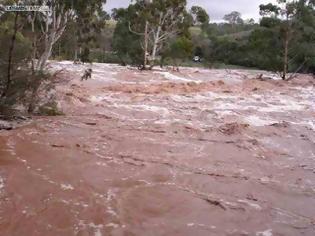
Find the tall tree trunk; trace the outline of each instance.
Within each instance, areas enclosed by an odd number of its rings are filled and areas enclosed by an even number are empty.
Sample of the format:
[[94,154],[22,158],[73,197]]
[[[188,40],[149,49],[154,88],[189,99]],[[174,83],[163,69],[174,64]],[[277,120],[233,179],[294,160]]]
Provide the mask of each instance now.
[[158,47],[160,34],[161,30],[161,26],[158,26],[158,28],[156,34],[154,36],[154,43],[151,57],[153,62],[155,61]]
[[84,64],[84,61],[82,59],[82,48],[80,44],[79,49],[79,59],[78,57],[79,62]]
[[14,29],[9,50],[8,59],[7,77],[6,87],[3,92],[1,96],[1,97],[5,97],[9,91],[12,81],[11,74],[12,60],[13,54],[16,38],[16,36],[18,28],[18,22],[17,24],[18,18],[18,12],[16,12],[14,22]]
[[38,75],[34,74],[33,73],[32,89],[30,99],[28,106],[28,113],[33,113],[35,108],[37,95],[38,93],[38,91],[40,84]]
[[78,51],[76,46],[74,56],[74,60],[75,62],[78,61]]
[[288,29],[285,33],[284,50],[283,67],[283,72],[282,79],[285,80],[286,80],[286,77],[288,69],[288,55],[289,39],[289,34]]
[[148,43],[148,21],[146,21],[145,25],[144,40],[144,58],[143,69],[146,69],[147,65],[147,59]]
[[59,42],[58,47],[58,56],[60,59],[61,53],[61,44]]
[[[36,13],[35,11],[31,24],[33,36],[32,43],[32,59],[31,61],[32,79],[36,79],[36,71],[35,64],[36,60],[37,44],[37,37],[35,33],[35,25]],[[36,85],[33,80],[31,86],[32,87],[29,104],[28,105],[28,112],[31,113],[33,112],[35,107],[35,102],[36,94],[37,88],[36,90],[37,85]]]
[[48,36],[48,38],[45,43],[45,48],[43,53],[40,57],[37,63],[36,70],[39,71],[43,71],[46,65],[47,60],[48,60],[51,55],[53,46],[55,39],[55,33],[52,33],[52,35]]
[[34,75],[35,71],[36,54],[37,50],[37,37],[35,33],[35,24],[36,16],[36,12],[34,12],[34,15],[32,19],[31,25],[33,37],[32,40],[32,55],[31,66],[32,72]]
[[51,10],[53,15],[49,16],[47,13],[46,18],[45,16],[43,20],[44,22],[44,27],[43,25],[44,32],[43,32],[45,39],[44,51],[43,52],[38,60],[35,68],[37,71],[41,71],[45,68],[47,61],[51,55],[52,54],[52,50],[54,45],[62,35],[66,27],[68,20],[68,13],[70,12],[64,12],[64,8],[63,8],[57,12],[57,6],[53,6]]
[[74,58],[74,62],[77,62],[78,60],[78,36],[76,36],[75,45]]

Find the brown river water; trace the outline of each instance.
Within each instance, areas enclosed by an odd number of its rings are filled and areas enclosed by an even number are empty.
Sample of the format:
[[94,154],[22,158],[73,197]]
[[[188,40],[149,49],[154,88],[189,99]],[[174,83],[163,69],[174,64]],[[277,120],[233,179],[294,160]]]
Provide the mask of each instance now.
[[57,99],[66,115],[55,117],[36,117],[30,122],[12,131],[0,131],[0,235],[95,236],[129,236],[225,235],[282,236],[315,235],[315,83],[311,77],[302,76],[289,82],[274,80],[254,80],[260,71],[190,69],[182,67],[180,72],[161,70],[143,72],[114,65],[93,64],[93,79],[83,82],[79,79],[85,66],[62,62],[52,62],[52,70],[64,69],[62,80],[56,89]]

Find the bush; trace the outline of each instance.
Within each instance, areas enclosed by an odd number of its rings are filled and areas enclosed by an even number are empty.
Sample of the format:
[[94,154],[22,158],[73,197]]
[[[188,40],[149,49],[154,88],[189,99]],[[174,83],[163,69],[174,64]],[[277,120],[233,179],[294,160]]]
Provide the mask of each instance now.
[[64,115],[65,114],[61,111],[60,111],[56,102],[49,102],[39,107],[38,112],[39,115],[56,116]]
[[27,112],[32,113],[38,108],[39,100],[40,100],[38,95],[41,89],[46,92],[51,89],[52,82],[47,82],[53,77],[49,74],[44,72],[37,72],[32,70],[31,65],[32,45],[31,41],[20,32],[15,30],[17,24],[21,24],[17,20],[18,18],[12,14],[6,14],[5,17],[1,18],[0,25],[0,115],[5,116],[14,116],[15,113],[25,113]]

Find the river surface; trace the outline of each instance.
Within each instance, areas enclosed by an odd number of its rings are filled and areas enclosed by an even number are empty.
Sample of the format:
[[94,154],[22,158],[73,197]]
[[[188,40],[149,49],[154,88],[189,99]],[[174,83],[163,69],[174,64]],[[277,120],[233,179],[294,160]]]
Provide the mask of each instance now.
[[52,70],[63,70],[56,88],[57,100],[66,115],[55,117],[34,117],[33,121],[12,131],[0,131],[0,235],[90,236],[151,236],[229,235],[280,236],[315,235],[315,93],[314,80],[306,76],[288,82],[254,79],[260,71],[190,69],[182,67],[180,72],[161,70],[143,72],[114,65],[93,64],[93,79],[81,83],[80,76],[89,65],[74,65],[68,62],[52,62]]

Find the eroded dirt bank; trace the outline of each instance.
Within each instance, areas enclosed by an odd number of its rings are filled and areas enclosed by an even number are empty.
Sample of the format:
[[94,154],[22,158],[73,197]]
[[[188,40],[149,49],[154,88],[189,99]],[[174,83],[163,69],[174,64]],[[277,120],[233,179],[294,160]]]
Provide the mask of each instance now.
[[315,235],[315,107],[314,80],[304,75],[290,82],[251,80],[261,72],[190,69],[181,68],[181,73],[173,73],[166,71],[140,72],[113,65],[93,64],[93,79],[82,83],[79,78],[83,67],[65,62],[52,64],[55,71],[64,67],[63,80],[57,88],[58,99],[67,116],[36,118],[36,122],[12,131],[0,131],[0,235],[114,235],[166,235],[239,235],[278,236]]

